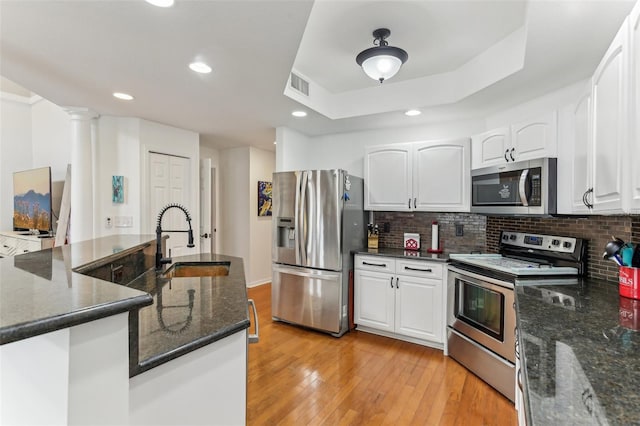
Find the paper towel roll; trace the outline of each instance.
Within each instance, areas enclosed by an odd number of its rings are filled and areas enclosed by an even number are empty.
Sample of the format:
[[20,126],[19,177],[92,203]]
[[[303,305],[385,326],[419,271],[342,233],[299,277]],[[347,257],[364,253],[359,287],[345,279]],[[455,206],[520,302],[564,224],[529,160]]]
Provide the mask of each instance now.
[[439,248],[439,235],[438,222],[433,220],[432,225],[432,235],[431,250],[437,251]]

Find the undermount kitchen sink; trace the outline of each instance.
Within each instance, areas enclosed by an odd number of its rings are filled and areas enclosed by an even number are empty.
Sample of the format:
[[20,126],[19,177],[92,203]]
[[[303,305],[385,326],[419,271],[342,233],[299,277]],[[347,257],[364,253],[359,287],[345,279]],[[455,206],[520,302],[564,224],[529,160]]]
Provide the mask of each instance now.
[[162,275],[166,278],[195,277],[205,277],[226,276],[229,274],[230,262],[224,261],[216,261],[212,262],[178,262],[174,264],[166,271]]

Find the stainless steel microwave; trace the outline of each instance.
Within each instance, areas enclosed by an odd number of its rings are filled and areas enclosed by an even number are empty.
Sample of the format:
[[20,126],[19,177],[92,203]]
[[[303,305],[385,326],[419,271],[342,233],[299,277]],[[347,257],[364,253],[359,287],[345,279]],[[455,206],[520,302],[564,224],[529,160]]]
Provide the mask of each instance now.
[[503,215],[551,215],[556,214],[557,206],[557,158],[544,158],[533,160],[513,163],[473,170],[471,171],[472,189],[471,211],[477,213]]

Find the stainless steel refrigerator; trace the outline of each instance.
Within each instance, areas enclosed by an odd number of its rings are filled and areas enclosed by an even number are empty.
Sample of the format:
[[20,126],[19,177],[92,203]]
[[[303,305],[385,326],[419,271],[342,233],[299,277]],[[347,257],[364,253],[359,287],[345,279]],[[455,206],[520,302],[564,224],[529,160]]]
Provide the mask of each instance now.
[[366,217],[363,208],[363,179],[349,175],[345,170],[313,170],[289,172],[278,172],[273,174],[273,244],[272,315],[274,320],[296,324],[327,332],[340,337],[349,329],[349,272],[352,268],[352,250],[366,247]]

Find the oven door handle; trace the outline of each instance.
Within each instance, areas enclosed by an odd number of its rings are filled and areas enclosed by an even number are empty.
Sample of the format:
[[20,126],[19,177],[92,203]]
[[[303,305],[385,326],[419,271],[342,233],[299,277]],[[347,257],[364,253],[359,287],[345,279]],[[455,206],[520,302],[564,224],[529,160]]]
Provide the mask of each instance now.
[[[509,289],[514,289],[514,285],[507,281],[503,281],[479,274],[465,270],[460,269],[450,265],[448,266],[448,270],[457,274],[462,278],[469,280],[469,278],[474,279],[474,283],[479,285],[484,284],[492,284],[499,287]],[[493,287],[491,286],[483,285],[486,287]]]

